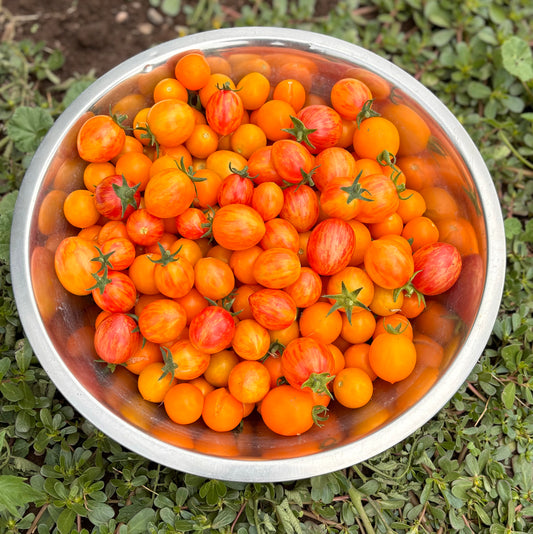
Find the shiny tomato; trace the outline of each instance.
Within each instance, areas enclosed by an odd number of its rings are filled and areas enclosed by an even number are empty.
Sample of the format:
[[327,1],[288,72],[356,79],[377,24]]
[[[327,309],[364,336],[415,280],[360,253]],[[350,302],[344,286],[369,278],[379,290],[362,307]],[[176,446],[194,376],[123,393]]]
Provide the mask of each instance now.
[[380,222],[396,211],[399,205],[399,199],[397,190],[393,181],[388,177],[383,174],[374,174],[360,177],[359,184],[363,192],[364,201],[360,202],[360,207],[359,212],[355,218],[359,221],[368,224]]
[[141,335],[138,330],[137,324],[133,318],[126,314],[122,313],[113,313],[101,322],[94,334],[94,344],[97,355],[106,362],[112,364],[118,364],[123,363],[130,358],[141,342]]
[[307,257],[310,267],[314,269],[319,275],[331,275],[341,270],[348,265],[355,245],[355,239],[353,230],[347,222],[340,219],[329,218],[316,225],[311,232],[307,247]]
[[111,116],[105,115],[95,115],[83,123],[77,135],[77,144],[78,154],[83,160],[96,163],[109,161],[119,154],[124,144],[126,135],[124,130]]
[[356,161],[352,154],[344,148],[338,147],[331,147],[324,150],[317,154],[315,160],[316,170],[313,176],[313,180],[317,188],[321,191],[325,188],[330,181],[338,177],[343,177],[354,178],[356,175]]
[[267,249],[279,247],[289,249],[297,253],[299,249],[299,233],[292,223],[285,219],[277,217],[265,222],[265,234],[260,242],[260,246],[264,249]]
[[308,337],[299,337],[289,343],[285,348],[281,356],[281,360],[283,375],[291,386],[298,388],[308,388],[316,392],[322,394],[327,393],[327,383],[332,380],[335,367],[335,362],[333,357],[326,345],[319,341]]
[[139,329],[144,338],[154,343],[166,343],[178,338],[186,325],[187,319],[187,315],[184,308],[179,303],[174,300],[168,299],[157,299],[146,305],[139,315],[138,319]]
[[172,421],[178,424],[190,424],[196,421],[201,417],[204,401],[204,396],[199,388],[186,382],[173,385],[166,393],[163,400],[166,413]]
[[255,210],[249,206],[244,204],[229,204],[217,210],[213,218],[212,225],[212,231],[214,239],[222,246],[230,250],[241,250],[249,248],[259,243],[265,232],[265,224],[260,214]]
[[146,117],[148,132],[153,135],[157,143],[166,147],[174,147],[183,144],[191,134],[195,125],[194,114],[192,108],[185,102],[176,98],[168,98],[155,103],[149,110]]
[[229,204],[245,204],[250,205],[254,191],[254,185],[247,171],[240,171],[236,169],[232,169],[236,172],[232,172],[223,179],[218,192],[218,203],[220,207]]
[[336,146],[342,133],[342,120],[340,115],[330,106],[319,104],[305,106],[298,114],[294,122],[294,126],[290,130],[295,139],[304,144],[309,149],[311,153],[316,154],[325,149]]
[[95,206],[99,213],[108,219],[113,220],[122,220],[126,218],[139,207],[141,196],[137,186],[120,175],[112,175],[105,178],[96,186],[94,196]]
[[369,361],[372,368],[378,377],[390,383],[395,383],[408,377],[414,369],[416,362],[416,350],[413,341],[403,334],[394,334],[386,332],[375,337],[370,345],[369,356]]
[[264,221],[268,221],[277,217],[282,209],[284,200],[283,191],[280,186],[273,182],[264,182],[259,184],[254,188],[251,205],[262,217]]
[[109,270],[95,277],[96,283],[91,292],[93,298],[95,302],[101,309],[111,312],[121,312],[125,313],[129,311],[134,307],[137,297],[137,291],[133,282],[129,276],[122,272],[118,271]]
[[230,346],[235,332],[235,322],[230,312],[218,306],[208,306],[201,311],[191,322],[189,328],[189,337],[191,342],[197,349],[207,353],[212,354],[223,350]]
[[97,273],[101,267],[100,263],[93,261],[99,254],[94,242],[77,236],[63,238],[55,251],[54,260],[55,271],[59,280],[64,288],[71,293],[78,295],[87,295],[91,293],[91,288],[94,284],[93,274]]
[[268,352],[270,345],[270,336],[268,330],[253,319],[243,319],[238,322],[236,326],[232,344],[233,349],[238,356],[246,360],[258,360],[264,357]]
[[177,168],[170,168],[161,171],[154,175],[147,184],[144,194],[145,207],[149,212],[158,217],[163,218],[175,217],[191,206],[196,195],[194,184],[186,173]]
[[144,208],[140,208],[132,212],[128,217],[126,221],[126,228],[129,238],[134,244],[144,246],[156,245],[164,235],[164,223],[162,219],[154,215]]
[[101,249],[102,253],[109,256],[110,267],[113,269],[118,271],[123,270],[129,267],[135,258],[136,254],[135,247],[131,240],[123,237],[114,237],[116,238],[111,238],[105,241],[101,244]]
[[277,387],[272,388],[263,399],[261,403],[261,417],[266,426],[275,433],[285,436],[297,436],[309,430],[314,424],[313,412],[314,402],[313,395],[308,391],[293,387],[289,385],[282,385]]
[[305,184],[300,184],[287,187],[283,190],[284,202],[279,217],[288,221],[295,227],[298,232],[305,232],[311,229],[315,224],[319,217],[319,203],[315,191],[309,186]]
[[225,83],[221,88],[210,97],[205,110],[205,114],[207,122],[216,133],[224,136],[230,134],[236,130],[241,123],[244,112],[244,108],[242,100],[237,92]]
[[333,108],[343,117],[347,119],[356,119],[366,102],[372,99],[372,93],[366,84],[359,80],[354,78],[344,78],[335,82],[330,91],[330,96]]
[[202,411],[202,418],[205,424],[211,429],[218,432],[228,432],[239,425],[243,418],[244,413],[243,408],[243,403],[239,401],[229,392],[227,388],[217,388],[206,395],[204,399],[204,405]]
[[192,289],[195,280],[194,269],[190,262],[183,257],[168,252],[164,256],[160,256],[159,259],[154,259],[155,267],[153,274],[155,285],[159,292],[170,298],[179,298],[184,296]]
[[291,184],[297,184],[303,181],[306,176],[310,174],[315,164],[315,158],[307,148],[293,139],[283,139],[273,143],[272,148],[272,162],[277,172],[282,179]]
[[413,279],[412,283],[417,290],[426,295],[437,295],[446,291],[452,287],[458,279],[461,272],[462,264],[461,255],[456,247],[447,243],[437,242],[425,246],[417,250],[413,255],[414,265],[414,269],[417,273]]
[[372,381],[368,374],[363,369],[355,368],[343,368],[335,378],[333,384],[333,391],[335,399],[341,404],[349,408],[359,408],[365,405],[370,401],[373,394],[373,386]]
[[172,360],[175,366],[173,373],[175,378],[181,380],[191,380],[200,376],[204,373],[208,366],[210,361],[210,354],[195,346],[192,342],[187,339],[180,339],[171,345],[169,349],[172,356]]
[[284,291],[279,289],[270,289],[266,288],[254,292],[248,298],[253,317],[258,323],[269,330],[280,330],[286,328],[293,323],[296,318],[297,308],[295,303],[291,296]]
[[223,261],[214,257],[205,257],[199,259],[194,266],[195,280],[195,287],[203,296],[215,301],[223,298],[230,294],[235,285],[235,278],[231,267]]
[[205,213],[201,209],[190,207],[176,217],[176,227],[179,234],[185,238],[193,240],[201,238],[206,233],[208,225],[208,219]]
[[385,236],[371,242],[364,256],[364,265],[367,273],[375,284],[384,288],[393,289],[404,286],[410,279],[414,272],[414,262],[411,250],[403,247],[396,241]]
[[321,296],[323,286],[321,278],[315,271],[308,267],[305,266],[300,268],[300,274],[297,280],[283,289],[294,299],[294,300],[298,308],[306,308],[316,303]]
[[278,173],[273,164],[272,157],[272,145],[268,145],[254,151],[248,159],[248,171],[250,175],[254,177],[254,181],[256,185],[266,182],[272,182],[279,186],[283,185],[283,181],[281,177]]
[[290,285],[296,281],[300,275],[301,265],[297,253],[286,248],[275,247],[262,251],[256,259],[253,266],[253,275],[257,283],[272,289],[281,289]]
[[270,389],[270,375],[268,370],[261,362],[255,361],[241,361],[230,371],[228,382],[228,388],[230,393],[238,400],[243,403],[255,403],[261,401]]

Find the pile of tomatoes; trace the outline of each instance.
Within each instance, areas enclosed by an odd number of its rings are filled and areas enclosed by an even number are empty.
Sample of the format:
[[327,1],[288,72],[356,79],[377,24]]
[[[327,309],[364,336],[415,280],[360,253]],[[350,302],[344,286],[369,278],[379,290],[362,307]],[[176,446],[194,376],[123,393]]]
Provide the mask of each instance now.
[[[173,75],[158,80],[148,96],[132,93],[116,104],[109,115],[97,114],[84,121],[77,136],[78,154],[85,161],[84,188],[70,192],[63,204],[64,217],[77,231],[61,241],[55,252],[55,269],[62,286],[75,295],[90,295],[101,311],[95,322],[94,347],[99,358],[109,364],[119,364],[138,375],[138,390],[145,400],[163,404],[168,416],[179,425],[201,420],[214,431],[232,431],[249,413],[258,412],[268,428],[281,435],[299,435],[324,419],[336,403],[356,410],[372,399],[374,379],[397,383],[412,374],[417,358],[411,321],[425,309],[425,297],[441,294],[453,286],[461,271],[461,253],[454,244],[439,241],[438,224],[429,216],[428,193],[409,186],[401,169],[400,156],[425,149],[431,133],[425,125],[407,133],[393,118],[397,106],[380,94],[383,88],[355,75],[337,80],[324,95],[313,94],[308,78],[285,77],[259,56],[209,57],[190,51],[177,60]],[[130,125],[124,128],[117,115],[125,111]]]

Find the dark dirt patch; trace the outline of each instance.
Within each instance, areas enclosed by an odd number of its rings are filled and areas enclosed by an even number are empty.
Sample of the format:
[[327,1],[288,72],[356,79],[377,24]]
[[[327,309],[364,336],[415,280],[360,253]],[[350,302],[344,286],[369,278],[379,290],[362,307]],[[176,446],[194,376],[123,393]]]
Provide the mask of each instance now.
[[[185,23],[183,14],[171,19],[151,7],[147,0],[43,0],[4,0],[3,4],[0,0],[0,6],[4,28],[0,29],[3,39],[16,39],[29,38],[35,41],[44,41],[48,47],[61,50],[66,60],[60,75],[84,74],[94,69],[95,75],[99,76],[126,59],[157,44],[179,37],[177,27]],[[228,0],[220,2],[225,18],[225,24],[230,26],[239,16],[243,5],[256,3],[243,0]],[[337,2],[332,0],[317,0],[315,16],[325,15]]]

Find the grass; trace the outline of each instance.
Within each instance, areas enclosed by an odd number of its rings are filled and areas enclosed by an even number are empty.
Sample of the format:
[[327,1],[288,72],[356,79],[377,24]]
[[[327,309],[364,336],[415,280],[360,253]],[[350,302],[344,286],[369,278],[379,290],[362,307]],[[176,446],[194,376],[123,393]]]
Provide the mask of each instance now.
[[423,82],[453,111],[479,147],[493,177],[504,214],[508,263],[504,294],[491,338],[468,380],[438,415],[407,439],[378,456],[345,470],[290,483],[270,484],[225,483],[178,472],[129,453],[79,416],[53,387],[23,335],[9,282],[9,230],[16,193],[32,154],[48,127],[91,78],[59,80],[54,73],[61,64],[61,55],[33,42],[3,42],[0,46],[0,194],[0,480],[0,532],[56,533],[169,533],[176,532],[269,533],[475,533],[504,534],[533,532],[533,351],[533,258],[533,59],[531,55],[533,8],[529,0],[470,0],[466,2],[406,0],[340,1],[328,16],[316,17],[313,0],[244,3],[241,16],[230,20],[217,2],[207,1],[202,11],[170,2],[152,2],[162,10],[182,10],[188,19],[183,34],[222,26],[259,24],[302,28],[326,33],[364,46],[393,61]]

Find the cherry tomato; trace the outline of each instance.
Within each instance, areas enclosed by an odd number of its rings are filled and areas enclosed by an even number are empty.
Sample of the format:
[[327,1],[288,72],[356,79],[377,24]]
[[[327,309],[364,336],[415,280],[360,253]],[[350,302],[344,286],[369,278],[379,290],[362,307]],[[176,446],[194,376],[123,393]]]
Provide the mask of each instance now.
[[122,127],[111,117],[107,115],[96,115],[84,121],[77,135],[77,147],[79,156],[86,161],[97,163],[109,161],[119,154],[123,147],[126,135]]
[[354,233],[350,225],[341,219],[329,218],[317,224],[311,232],[307,247],[307,257],[310,267],[314,269],[319,275],[332,275],[341,270],[348,265],[355,245],[355,240]]
[[189,337],[192,344],[199,350],[212,354],[223,350],[230,346],[235,332],[235,322],[231,314],[223,308],[218,306],[208,306],[199,313],[191,322],[189,328]]
[[447,243],[437,242],[425,246],[419,249],[413,254],[414,268],[416,274],[412,281],[413,285],[417,290],[426,295],[437,295],[443,293],[452,287],[458,279],[461,272],[462,264],[461,255],[455,246]]
[[261,403],[261,417],[266,426],[275,433],[285,436],[297,436],[309,430],[314,424],[313,414],[314,400],[312,394],[308,391],[293,387],[289,385],[281,385],[270,390],[263,399]]
[[215,132],[221,135],[228,135],[235,131],[241,123],[244,112],[244,108],[242,100],[237,92],[225,83],[221,88],[210,97],[205,110],[205,115],[208,123]]
[[291,296],[282,290],[265,288],[254,292],[248,298],[253,317],[259,324],[269,330],[280,330],[286,328],[293,323],[296,318],[297,310],[296,305]]
[[316,104],[304,107],[297,115],[291,132],[295,139],[308,147],[311,153],[316,154],[325,149],[336,146],[340,138],[342,131],[342,120],[340,115],[334,109],[326,105]]
[[94,196],[95,206],[99,213],[108,219],[115,220],[124,220],[139,207],[141,196],[138,186],[129,181],[123,176],[115,174],[105,178],[96,186]]
[[272,289],[281,289],[290,285],[296,281],[300,275],[301,265],[297,253],[290,249],[278,247],[274,247],[265,250],[258,255],[253,266],[253,275],[257,283]]
[[123,313],[113,313],[100,323],[94,334],[94,344],[97,355],[106,362],[112,364],[118,364],[126,362],[134,353],[141,341],[141,335],[138,330],[136,321],[128,315]]
[[213,217],[212,228],[213,236],[219,245],[230,250],[241,250],[249,248],[259,243],[265,232],[265,224],[260,214],[248,205],[240,204],[229,204],[218,209]]

